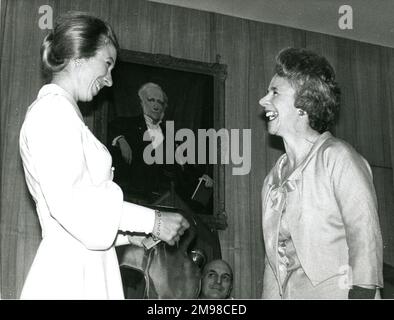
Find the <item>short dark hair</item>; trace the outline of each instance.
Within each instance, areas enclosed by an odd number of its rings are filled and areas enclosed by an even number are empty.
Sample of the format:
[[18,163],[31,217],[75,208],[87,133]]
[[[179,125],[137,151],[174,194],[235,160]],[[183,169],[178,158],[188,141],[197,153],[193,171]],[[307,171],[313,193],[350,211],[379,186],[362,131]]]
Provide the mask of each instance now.
[[276,58],[276,62],[275,71],[278,76],[288,79],[296,91],[295,98],[295,107],[303,110],[308,113],[310,127],[320,133],[324,132],[332,126],[339,111],[340,95],[340,90],[335,79],[335,71],[326,58],[306,49],[288,48],[280,51]]
[[54,28],[44,39],[41,48],[41,56],[43,72],[45,76],[50,77],[55,73],[63,70],[71,59],[88,58],[95,56],[98,50],[108,44],[112,44],[118,52],[119,45],[115,34],[109,24],[98,18],[83,12],[71,11],[59,16],[56,20]]

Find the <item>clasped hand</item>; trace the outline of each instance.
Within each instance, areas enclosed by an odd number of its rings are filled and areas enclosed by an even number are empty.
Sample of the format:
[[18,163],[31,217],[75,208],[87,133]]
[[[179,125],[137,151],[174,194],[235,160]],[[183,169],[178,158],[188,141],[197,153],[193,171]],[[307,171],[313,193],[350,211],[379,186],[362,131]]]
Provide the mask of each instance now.
[[189,222],[180,214],[178,213],[160,211],[156,213],[155,225],[152,232],[153,236],[169,244],[169,245],[173,245],[179,241],[181,237],[184,233],[190,226]]

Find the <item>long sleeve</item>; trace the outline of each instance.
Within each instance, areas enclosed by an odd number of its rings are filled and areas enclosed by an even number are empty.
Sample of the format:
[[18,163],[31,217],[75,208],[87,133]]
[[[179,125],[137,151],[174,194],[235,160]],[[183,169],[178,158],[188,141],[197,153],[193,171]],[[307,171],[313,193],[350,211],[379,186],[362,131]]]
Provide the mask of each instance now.
[[45,103],[35,106],[35,110],[28,115],[28,119],[25,123],[24,133],[33,164],[33,169],[50,214],[65,230],[91,250],[105,250],[113,245],[119,229],[126,231],[150,232],[153,228],[154,218],[154,210],[123,202],[122,190],[113,182],[109,171],[107,177],[101,177],[96,182],[88,173],[90,169],[86,159],[87,153],[83,141],[83,124],[78,118],[69,102],[62,96],[47,97]]
[[383,254],[382,241],[377,210],[377,201],[372,176],[371,170],[367,162],[353,150],[343,148],[336,156],[332,168],[332,175],[335,197],[337,200],[344,224],[346,233],[346,238],[349,249],[349,265],[351,268],[353,285],[370,285],[383,286],[382,273],[382,258]]

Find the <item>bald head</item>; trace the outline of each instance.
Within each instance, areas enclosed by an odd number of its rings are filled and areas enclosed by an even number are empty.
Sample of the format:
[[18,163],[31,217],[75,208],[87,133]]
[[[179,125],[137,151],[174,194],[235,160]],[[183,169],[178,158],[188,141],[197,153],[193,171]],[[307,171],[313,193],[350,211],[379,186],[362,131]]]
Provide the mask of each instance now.
[[203,270],[202,277],[202,287],[201,291],[200,298],[205,299],[225,299],[229,297],[231,292],[233,279],[233,275],[232,270],[230,266],[226,261],[218,259],[207,263]]

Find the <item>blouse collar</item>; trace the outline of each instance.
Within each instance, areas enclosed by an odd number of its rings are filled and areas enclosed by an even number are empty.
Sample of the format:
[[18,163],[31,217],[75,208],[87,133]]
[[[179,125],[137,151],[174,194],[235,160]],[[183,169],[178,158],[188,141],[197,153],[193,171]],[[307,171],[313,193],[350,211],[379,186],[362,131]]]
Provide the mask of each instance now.
[[[297,180],[302,172],[314,155],[320,148],[326,140],[332,137],[332,134],[328,131],[326,131],[319,136],[314,143],[311,149],[306,157],[298,167],[291,174],[287,179],[288,180]],[[287,160],[287,154],[285,153],[279,158],[276,172],[278,181],[281,181],[282,177],[281,176],[283,166]]]

